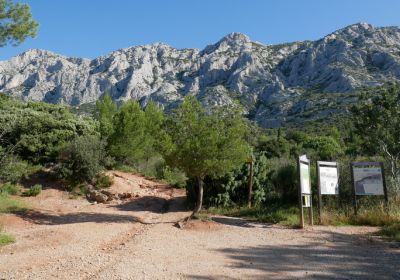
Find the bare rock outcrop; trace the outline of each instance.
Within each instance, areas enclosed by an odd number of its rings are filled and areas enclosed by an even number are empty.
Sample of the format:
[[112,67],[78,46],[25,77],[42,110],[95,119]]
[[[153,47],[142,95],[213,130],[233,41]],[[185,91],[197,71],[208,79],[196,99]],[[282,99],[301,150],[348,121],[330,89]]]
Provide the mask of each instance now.
[[[316,93],[346,93],[365,86],[377,86],[386,81],[400,81],[400,27],[377,27],[364,23],[358,23],[336,31],[319,40],[298,42],[278,45],[266,45],[252,41],[245,35],[238,33],[231,33],[216,43],[208,46],[204,50],[192,49],[176,49],[161,43],[132,47],[115,51],[109,54],[92,60],[67,57],[43,50],[29,50],[7,61],[0,62],[0,91],[23,99],[66,104],[75,106],[94,102],[107,92],[117,101],[138,100],[143,106],[151,99],[168,109],[174,107],[189,93],[194,93],[205,106],[235,106],[238,100],[246,114],[263,126],[268,127],[279,126],[288,120],[301,121],[297,108],[309,100],[305,92]],[[336,110],[329,106],[330,111],[313,111],[309,117],[317,117]]]

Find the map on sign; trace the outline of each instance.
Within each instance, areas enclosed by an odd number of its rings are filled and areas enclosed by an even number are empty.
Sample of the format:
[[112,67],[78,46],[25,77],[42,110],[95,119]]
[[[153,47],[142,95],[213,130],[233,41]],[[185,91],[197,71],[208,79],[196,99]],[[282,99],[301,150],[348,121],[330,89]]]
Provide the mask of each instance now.
[[300,174],[301,192],[303,194],[311,194],[311,190],[310,177],[309,165],[304,163],[300,162]]
[[382,174],[382,169],[379,167],[353,167],[354,180],[354,184],[355,190],[356,195],[384,195],[384,188]]
[[339,194],[338,177],[337,167],[336,166],[326,167],[320,166],[319,169],[320,182],[321,194],[324,195],[334,195]]

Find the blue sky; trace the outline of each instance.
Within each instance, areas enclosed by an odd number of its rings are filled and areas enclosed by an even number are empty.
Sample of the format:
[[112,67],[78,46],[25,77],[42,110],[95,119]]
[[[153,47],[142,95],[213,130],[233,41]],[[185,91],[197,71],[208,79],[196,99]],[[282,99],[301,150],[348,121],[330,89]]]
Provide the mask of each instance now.
[[135,45],[163,42],[177,48],[204,48],[207,44],[214,43],[230,32],[241,32],[247,34],[253,40],[268,44],[284,43],[299,40],[311,40],[320,38],[338,29],[357,22],[368,22],[375,26],[400,26],[400,0],[237,0],[140,0],[24,0],[31,6],[34,17],[41,24],[37,38],[28,40],[18,47],[7,46],[0,49],[0,60],[7,59],[31,48],[45,49],[69,56],[93,58],[114,50]]

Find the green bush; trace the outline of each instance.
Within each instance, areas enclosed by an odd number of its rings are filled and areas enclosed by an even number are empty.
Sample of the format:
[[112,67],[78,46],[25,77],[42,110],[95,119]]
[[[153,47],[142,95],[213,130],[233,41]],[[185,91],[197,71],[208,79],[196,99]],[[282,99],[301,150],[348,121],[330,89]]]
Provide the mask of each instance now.
[[24,102],[8,98],[0,98],[0,131],[5,132],[2,137],[5,148],[16,146],[15,152],[18,157],[33,163],[44,163],[56,161],[60,148],[67,143],[79,135],[90,135],[96,133],[97,123],[91,119],[79,117],[71,113],[69,108],[65,106],[49,104],[41,102]]
[[400,222],[396,222],[398,223],[392,223],[394,224],[384,226],[380,232],[380,234],[394,239],[398,241],[400,241]]
[[39,184],[37,184],[32,186],[26,191],[24,191],[22,195],[25,196],[36,196],[40,194],[42,190],[42,186]]
[[100,172],[104,169],[104,166],[107,159],[105,148],[105,142],[101,140],[99,136],[95,135],[88,135],[86,136],[78,136],[68,145],[64,148],[60,154],[59,161],[60,162],[58,170],[60,177],[64,178],[75,184],[91,180]]
[[17,195],[19,192],[19,187],[15,184],[8,182],[3,184],[0,187],[0,195]]
[[109,188],[113,183],[113,177],[107,175],[103,173],[100,173],[96,175],[93,181],[93,183],[96,189],[100,189]]
[[164,159],[160,156],[159,155],[155,155],[145,159],[143,159],[138,161],[134,164],[133,165],[134,170],[139,173],[140,173],[149,178],[155,178],[162,179],[163,172],[164,166],[165,168],[165,163]]
[[12,156],[7,156],[2,162],[1,166],[0,167],[0,180],[6,182],[16,183],[22,178],[27,176],[30,172],[30,167],[28,163],[19,159],[18,157],[14,156],[10,155]]
[[176,187],[181,188],[185,187],[187,179],[186,175],[181,171],[175,168],[172,168],[168,166],[165,166],[163,170],[163,174],[162,179],[168,183],[169,184]]
[[272,182],[274,188],[276,192],[280,193],[281,196],[284,202],[292,202],[297,200],[298,192],[298,181],[297,168],[294,162],[285,162],[287,163],[282,163],[273,170],[269,175]]

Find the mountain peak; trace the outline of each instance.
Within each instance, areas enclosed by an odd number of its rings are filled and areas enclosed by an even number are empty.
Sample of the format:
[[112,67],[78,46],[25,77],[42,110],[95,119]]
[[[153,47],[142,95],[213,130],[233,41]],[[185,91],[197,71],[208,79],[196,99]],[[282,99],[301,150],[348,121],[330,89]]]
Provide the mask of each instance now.
[[359,22],[348,26],[347,28],[361,29],[365,29],[369,30],[373,29],[373,26],[370,24],[366,22]]
[[246,35],[241,33],[235,32],[233,32],[228,34],[221,39],[216,43],[211,45],[208,45],[203,51],[203,53],[207,53],[208,54],[213,52],[217,50],[223,51],[229,49],[236,49],[241,48],[252,42],[251,41],[250,38]]
[[246,43],[250,42],[250,38],[246,35],[242,33],[236,32],[232,32],[223,37],[220,41],[234,42],[239,43]]
[[53,52],[41,49],[33,48],[35,49],[29,49],[18,55],[18,56],[22,56],[35,57],[46,55],[56,55]]
[[[295,43],[270,46],[262,48],[255,46],[248,36],[236,32],[228,34],[199,52],[197,49],[176,49],[162,43],[138,46],[123,49],[90,61],[66,57],[50,52],[36,49],[30,50],[9,61],[0,61],[0,91],[28,100],[35,100],[56,103],[81,104],[94,102],[106,91],[117,101],[137,100],[144,104],[150,100],[154,100],[168,110],[173,108],[190,92],[194,94],[207,106],[228,105],[239,101],[258,123],[266,127],[278,126],[282,123],[303,121],[307,119],[325,117],[338,110],[322,100],[308,99],[307,95],[301,96],[306,92],[317,92],[334,101],[338,96],[330,93],[345,93],[359,88],[379,85],[387,81],[400,82],[400,27],[374,27],[370,24],[361,22],[343,28],[319,40],[299,44]],[[323,109],[314,114],[307,110],[316,106]],[[345,106],[351,98],[346,98],[340,101]]]
[[363,33],[370,32],[374,30],[374,26],[371,25],[371,24],[364,22],[359,22],[345,27],[334,32],[334,34],[345,33]]

